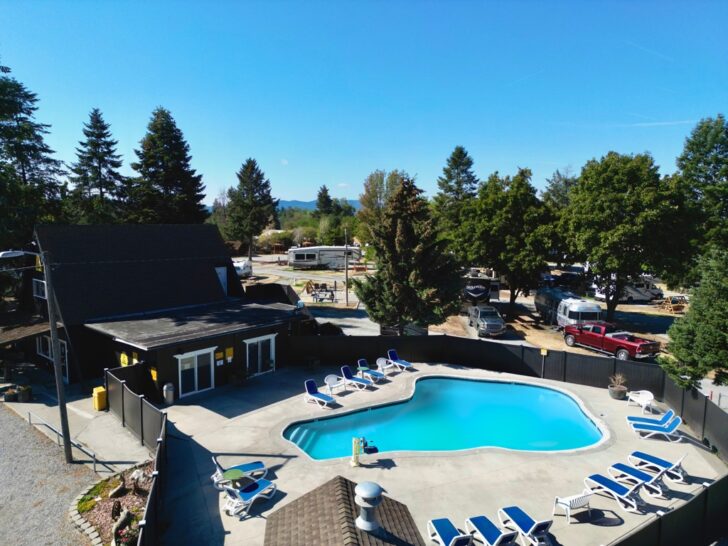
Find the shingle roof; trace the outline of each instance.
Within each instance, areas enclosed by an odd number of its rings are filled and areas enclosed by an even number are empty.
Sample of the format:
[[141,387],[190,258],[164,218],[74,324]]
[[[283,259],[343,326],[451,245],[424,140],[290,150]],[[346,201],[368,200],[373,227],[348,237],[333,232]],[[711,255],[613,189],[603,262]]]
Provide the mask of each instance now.
[[375,536],[358,529],[354,523],[359,513],[359,508],[355,503],[355,483],[341,476],[337,476],[268,516],[266,527],[264,546],[307,546],[311,545],[324,546],[365,546],[404,545],[426,546],[406,505],[385,496],[376,513],[383,531]]
[[225,296],[214,267],[227,267],[229,296],[243,297],[243,293],[233,268],[228,252],[215,225],[41,225],[36,227],[36,235],[41,251],[49,251],[53,270],[53,281],[63,320],[68,325],[81,324],[90,320],[224,301]]

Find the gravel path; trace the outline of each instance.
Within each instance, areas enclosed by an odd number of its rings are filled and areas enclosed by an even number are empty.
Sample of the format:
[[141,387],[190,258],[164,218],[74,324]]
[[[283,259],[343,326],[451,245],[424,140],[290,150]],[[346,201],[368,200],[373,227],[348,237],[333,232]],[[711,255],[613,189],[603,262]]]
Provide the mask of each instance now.
[[29,545],[87,545],[86,537],[77,531],[68,518],[69,505],[85,486],[89,485],[97,479],[96,475],[83,465],[65,465],[62,449],[12,411],[0,404],[0,499],[0,544]]

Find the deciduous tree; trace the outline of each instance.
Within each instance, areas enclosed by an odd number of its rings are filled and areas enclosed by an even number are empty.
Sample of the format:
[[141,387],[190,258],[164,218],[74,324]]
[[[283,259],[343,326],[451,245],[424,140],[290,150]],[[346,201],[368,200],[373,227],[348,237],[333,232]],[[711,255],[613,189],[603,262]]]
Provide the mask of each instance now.
[[364,184],[364,192],[359,196],[360,208],[357,214],[358,221],[357,237],[364,244],[369,243],[372,237],[371,233],[372,227],[381,224],[384,209],[389,198],[400,184],[403,178],[408,176],[405,172],[395,170],[388,173],[383,170],[376,170],[366,177]]

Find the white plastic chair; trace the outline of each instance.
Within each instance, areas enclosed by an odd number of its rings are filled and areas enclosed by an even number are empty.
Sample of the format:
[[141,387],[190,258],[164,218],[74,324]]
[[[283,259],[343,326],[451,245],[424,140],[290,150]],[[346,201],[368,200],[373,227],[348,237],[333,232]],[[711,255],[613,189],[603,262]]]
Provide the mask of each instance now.
[[588,508],[589,517],[591,517],[590,503],[590,499],[593,493],[590,490],[586,489],[580,494],[567,497],[556,497],[555,500],[552,515],[556,515],[556,509],[559,508],[564,509],[567,520],[567,524],[570,524],[571,511],[577,509],[584,508]]
[[630,403],[634,403],[642,407],[642,413],[645,413],[648,408],[652,413],[652,403],[654,400],[654,395],[650,391],[644,390],[640,391],[633,391],[629,392],[627,396],[628,400],[628,406]]

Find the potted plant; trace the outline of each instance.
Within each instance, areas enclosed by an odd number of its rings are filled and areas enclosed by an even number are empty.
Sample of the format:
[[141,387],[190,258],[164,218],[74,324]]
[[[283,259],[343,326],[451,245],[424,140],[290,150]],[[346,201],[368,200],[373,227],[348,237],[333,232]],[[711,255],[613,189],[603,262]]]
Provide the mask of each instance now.
[[12,388],[9,388],[5,391],[4,396],[4,401],[7,402],[13,402],[17,401],[18,397],[18,393],[16,389]]
[[620,373],[616,373],[609,378],[610,382],[608,386],[609,393],[611,398],[619,400],[625,399],[627,392],[626,381],[626,377]]
[[21,402],[31,402],[32,389],[30,385],[24,385],[18,387],[17,391],[18,401]]

